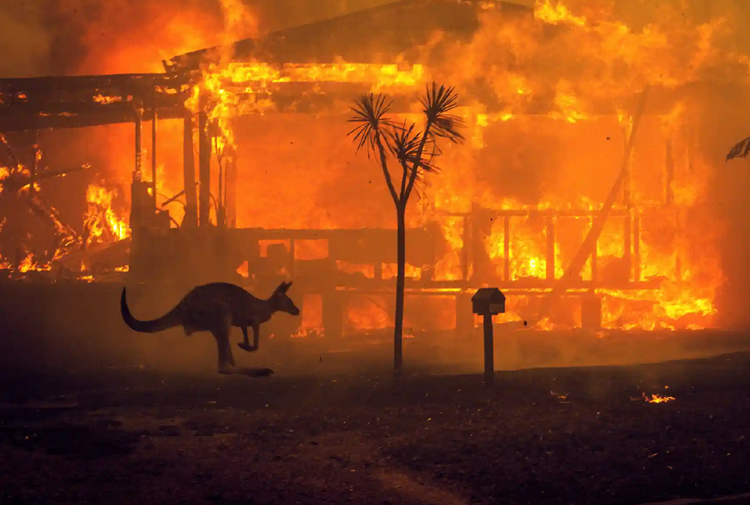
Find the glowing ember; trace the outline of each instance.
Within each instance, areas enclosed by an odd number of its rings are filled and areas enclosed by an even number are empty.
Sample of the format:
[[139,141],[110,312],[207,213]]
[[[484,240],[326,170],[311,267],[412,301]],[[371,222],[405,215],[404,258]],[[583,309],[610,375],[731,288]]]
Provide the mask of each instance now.
[[100,94],[93,97],[95,102],[104,105],[122,102],[122,98],[118,96],[105,96]]
[[646,402],[651,403],[664,403],[675,400],[675,398],[671,396],[662,396],[658,394],[653,394],[649,396],[642,392],[642,397]]

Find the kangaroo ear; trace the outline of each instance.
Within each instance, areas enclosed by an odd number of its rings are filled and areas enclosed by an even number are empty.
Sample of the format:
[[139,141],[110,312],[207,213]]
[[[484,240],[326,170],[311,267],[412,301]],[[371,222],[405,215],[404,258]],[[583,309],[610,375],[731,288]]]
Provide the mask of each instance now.
[[278,293],[282,293],[282,294],[286,293],[289,288],[291,285],[291,283],[282,282],[276,289],[275,292]]

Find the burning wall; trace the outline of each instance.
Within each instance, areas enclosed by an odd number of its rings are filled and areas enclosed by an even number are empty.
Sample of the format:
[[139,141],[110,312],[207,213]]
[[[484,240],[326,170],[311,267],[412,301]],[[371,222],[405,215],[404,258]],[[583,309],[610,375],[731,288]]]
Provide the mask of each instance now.
[[[439,260],[439,278],[452,279],[461,273],[462,220],[441,214],[469,212],[473,203],[493,210],[562,209],[597,209],[617,175],[634,108],[631,98],[648,86],[677,91],[678,101],[662,102],[663,94],[653,94],[632,158],[632,204],[641,211],[641,280],[660,275],[669,279],[659,291],[605,291],[605,323],[619,327],[702,327],[714,324],[716,294],[724,279],[720,247],[724,239],[723,217],[713,204],[711,188],[717,163],[716,147],[701,145],[705,120],[718,96],[692,94],[688,85],[698,82],[746,83],[748,58],[740,52],[735,13],[727,9],[701,22],[686,16],[678,3],[661,3],[647,23],[613,2],[537,2],[532,16],[509,16],[500,9],[487,8],[479,16],[478,28],[469,39],[454,38],[449,29],[433,29],[428,42],[393,60],[401,66],[363,65],[357,62],[279,67],[257,63],[231,64],[226,57],[206,73],[216,101],[227,141],[236,144],[239,167],[238,194],[237,225],[273,228],[327,228],[394,227],[393,210],[376,165],[357,155],[346,135],[346,101],[333,100],[311,114],[276,113],[275,86],[285,81],[372,83],[372,89],[412,95],[433,78],[457,86],[469,128],[465,146],[447,146],[441,160],[442,173],[428,182],[422,202],[414,197],[409,214],[412,227],[437,219],[451,247]],[[225,42],[233,37],[221,37],[216,11],[203,22],[199,4],[193,4],[161,30],[129,31],[103,49],[91,40],[83,42],[88,51],[80,68],[88,72],[156,71],[162,56]],[[545,277],[546,222],[532,216],[512,220],[511,279]],[[181,191],[181,122],[168,120],[159,122],[159,192],[166,197]],[[132,166],[132,128],[125,124],[90,134],[106,146],[106,166],[112,180],[128,181]],[[555,272],[558,278],[590,226],[590,218],[556,218]],[[613,218],[598,245],[601,269],[624,253],[623,219]],[[503,278],[504,228],[497,220],[483,243],[498,277]],[[247,94],[268,93],[242,108],[263,112],[240,118],[231,117],[239,105],[223,87],[241,82]],[[247,26],[241,22],[228,22],[230,35]],[[226,19],[234,19],[229,3],[224,3]],[[669,164],[674,166],[674,182],[667,182]],[[384,34],[370,33],[367,47]],[[180,206],[169,207],[179,222]],[[590,262],[581,275],[591,276]],[[313,85],[310,94],[323,93]]]

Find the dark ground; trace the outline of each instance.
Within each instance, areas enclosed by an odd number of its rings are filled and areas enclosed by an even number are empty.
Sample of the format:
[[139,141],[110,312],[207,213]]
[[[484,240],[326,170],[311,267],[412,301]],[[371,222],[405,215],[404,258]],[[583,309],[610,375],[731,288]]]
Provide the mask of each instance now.
[[[0,503],[150,504],[154,503],[275,504],[357,503],[362,504],[558,503],[573,504],[632,504],[680,498],[702,498],[750,492],[750,353],[738,353],[715,358],[626,367],[542,369],[498,373],[494,393],[482,389],[479,376],[411,375],[396,384],[386,375],[339,375],[258,379],[212,374],[192,377],[137,367],[74,373],[6,371],[0,379]],[[674,396],[676,401],[652,405],[640,398],[642,392]]]

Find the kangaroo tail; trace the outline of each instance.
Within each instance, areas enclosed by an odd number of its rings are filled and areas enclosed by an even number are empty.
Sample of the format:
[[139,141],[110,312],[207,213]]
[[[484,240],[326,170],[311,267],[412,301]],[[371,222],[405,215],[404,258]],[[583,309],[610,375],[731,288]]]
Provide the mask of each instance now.
[[131,313],[128,306],[126,298],[126,290],[124,287],[121,297],[121,313],[124,321],[133,331],[144,333],[155,333],[177,326],[181,324],[176,307],[162,317],[155,319],[142,321],[135,318]]

